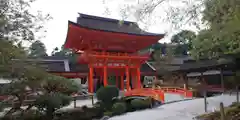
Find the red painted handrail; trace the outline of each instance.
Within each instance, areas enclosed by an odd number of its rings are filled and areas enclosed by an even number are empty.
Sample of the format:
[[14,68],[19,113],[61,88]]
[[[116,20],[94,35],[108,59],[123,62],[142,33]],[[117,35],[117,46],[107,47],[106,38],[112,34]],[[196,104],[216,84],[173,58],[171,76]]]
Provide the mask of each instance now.
[[185,88],[173,87],[160,87],[162,88],[158,88],[160,89],[166,93],[173,93],[183,95],[185,97],[193,97],[193,95],[192,91],[184,89]]
[[164,92],[161,90],[156,90],[145,88],[143,89],[134,89],[130,91],[126,91],[125,94],[125,96],[144,96],[153,98],[153,99],[161,101],[163,104],[164,102],[164,98],[165,100],[164,96]]
[[145,96],[154,98],[155,100],[159,100],[164,103],[165,100],[164,93],[170,93],[179,94],[187,98],[192,98],[193,96],[193,95],[192,91],[181,88],[173,87],[164,87],[160,88],[156,88],[158,89],[150,88],[135,89],[128,91],[125,92],[125,96]]

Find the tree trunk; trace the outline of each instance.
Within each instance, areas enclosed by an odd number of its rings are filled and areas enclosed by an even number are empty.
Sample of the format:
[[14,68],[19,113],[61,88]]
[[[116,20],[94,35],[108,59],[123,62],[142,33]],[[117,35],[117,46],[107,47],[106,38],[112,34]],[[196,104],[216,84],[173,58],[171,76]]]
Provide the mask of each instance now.
[[207,103],[208,105],[207,100],[207,91],[205,89],[204,94],[204,109],[206,113],[207,111]]
[[13,103],[12,108],[4,115],[8,115],[13,113],[19,110],[21,110],[21,107],[23,103],[23,99],[22,96],[18,95],[16,95],[16,96],[18,100],[15,102],[13,99]]
[[238,104],[239,102],[239,92],[238,88],[239,86],[237,84],[236,89],[236,100]]
[[221,120],[226,120],[225,116],[224,107],[223,103],[221,101],[220,106],[220,108]]
[[54,108],[47,108],[46,115],[47,119],[45,120],[52,120],[54,116],[53,115],[53,114],[55,110]]

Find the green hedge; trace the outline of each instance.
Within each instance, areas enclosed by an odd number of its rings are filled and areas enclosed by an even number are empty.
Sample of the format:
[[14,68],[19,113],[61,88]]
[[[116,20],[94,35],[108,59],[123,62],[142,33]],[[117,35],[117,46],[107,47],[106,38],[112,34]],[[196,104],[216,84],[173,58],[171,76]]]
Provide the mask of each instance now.
[[148,99],[146,100],[139,99],[135,99],[131,101],[131,105],[134,110],[137,110],[149,108],[151,107],[151,103]]
[[113,112],[109,111],[105,111],[107,112],[104,112],[104,116],[109,116],[109,117],[113,116]]
[[114,115],[119,115],[125,113],[127,110],[126,103],[121,102],[119,103],[115,103],[112,108],[112,111]]
[[96,107],[90,108],[89,108],[85,106],[84,108],[76,108],[64,111],[59,112],[55,114],[55,116],[54,120],[90,120],[94,118],[98,119],[102,117],[103,117],[103,111],[99,108],[94,108]]
[[19,112],[18,114],[17,112],[13,114],[4,116],[5,117],[0,118],[0,120],[45,120],[46,117],[43,112],[41,112],[37,110],[31,110],[27,111],[22,114]]
[[100,101],[103,105],[105,108],[105,109],[110,110],[112,107],[114,97],[115,98],[119,96],[119,89],[114,86],[105,86],[107,87],[103,87],[98,90],[96,94],[97,94],[97,98],[99,102]]

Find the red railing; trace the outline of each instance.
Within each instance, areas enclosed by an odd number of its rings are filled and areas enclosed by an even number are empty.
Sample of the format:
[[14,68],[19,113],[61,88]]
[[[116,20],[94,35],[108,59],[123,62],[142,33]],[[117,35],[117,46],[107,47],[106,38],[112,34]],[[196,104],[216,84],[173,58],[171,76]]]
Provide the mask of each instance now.
[[134,89],[130,91],[126,91],[125,94],[125,96],[143,96],[150,97],[154,99],[162,102],[163,104],[164,102],[164,94],[162,90],[159,90],[155,89],[157,90],[146,88],[142,89]]
[[193,92],[189,90],[183,89],[185,88],[171,87],[162,87],[159,89],[165,92],[163,93],[171,93],[183,95],[185,97],[193,97]]
[[134,89],[130,91],[126,91],[125,94],[125,96],[141,96],[152,97],[153,99],[161,101],[163,104],[164,102],[164,98],[165,100],[164,93],[168,93],[179,94],[187,98],[191,98],[193,97],[193,93],[192,91],[181,88],[173,87],[163,87],[161,88],[146,88],[138,89]]

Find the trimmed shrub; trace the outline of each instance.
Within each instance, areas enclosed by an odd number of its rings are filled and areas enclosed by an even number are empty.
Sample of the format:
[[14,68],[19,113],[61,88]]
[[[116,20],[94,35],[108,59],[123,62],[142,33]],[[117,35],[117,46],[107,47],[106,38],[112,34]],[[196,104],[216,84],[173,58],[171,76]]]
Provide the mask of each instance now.
[[120,101],[125,103],[126,104],[127,112],[132,112],[136,110],[134,108],[133,110],[131,103],[132,99],[128,99],[127,97],[123,97],[123,99],[122,97]]
[[41,111],[42,111],[46,112],[46,116],[48,116],[48,119],[52,119],[53,117],[53,115],[56,110],[61,108],[62,107],[70,104],[72,98],[69,96],[59,93],[51,93],[49,94],[41,95],[36,99],[35,103],[35,107],[36,107]]
[[44,113],[41,112],[37,110],[29,110],[24,112],[23,111],[23,115],[21,112],[17,112],[13,114],[4,116],[1,118],[0,119],[1,120],[45,120],[45,118]]
[[107,111],[105,113],[104,111],[104,116],[109,116],[109,117],[113,116],[113,112]]
[[37,110],[30,110],[26,112],[23,114],[23,120],[44,120],[44,118],[45,118],[43,113]]
[[54,120],[64,120],[62,119],[70,120],[79,119],[79,118],[83,119],[85,118],[86,120],[87,116],[82,108],[71,108],[73,109],[69,109],[61,111],[56,112],[55,115]]
[[220,116],[220,112],[211,112],[213,113],[206,114],[199,116],[196,117],[196,119],[200,119],[201,120],[201,119],[206,120],[219,120],[221,115]]
[[102,103],[98,101],[94,104],[93,103],[93,107],[101,107],[102,105]]
[[99,118],[103,117],[103,111],[101,109],[95,108],[90,108],[84,107],[84,109],[82,108],[76,108],[63,111],[61,111],[57,113],[56,112],[55,119],[53,120],[90,120],[94,118],[97,119],[101,119]]
[[6,106],[4,106],[3,102],[0,102],[0,112],[4,112],[3,111]]
[[150,104],[149,100],[135,99],[131,101],[131,105],[134,110],[137,110],[149,108],[151,106],[151,102]]
[[235,107],[240,108],[240,103],[236,102],[234,102],[228,107]]
[[103,103],[98,101],[99,102],[97,102],[92,106],[95,108],[99,109],[100,111],[104,111],[104,107],[105,108]]
[[119,115],[125,113],[127,110],[126,104],[122,102],[118,102],[120,103],[115,103],[112,108],[112,111],[114,115]]
[[98,90],[96,94],[97,94],[97,98],[99,101],[103,103],[104,107],[107,109],[111,109],[112,107],[113,102],[113,98],[120,96],[119,95],[119,89],[114,86],[105,86],[107,87],[103,87]]
[[148,108],[153,106],[154,101],[155,101],[152,97],[148,97],[148,98],[143,101],[145,101]]
[[45,108],[48,108],[59,109],[64,106],[69,105],[72,99],[71,97],[60,93],[49,93],[51,94],[42,95],[37,98],[35,104],[35,106],[41,110]]
[[97,92],[97,99],[103,102],[107,102],[112,101],[112,99],[119,96],[119,89],[114,86],[108,86],[100,88]]
[[[234,103],[230,106],[225,108],[225,110],[226,120],[236,120],[240,119],[239,117],[240,109],[239,103]],[[197,119],[212,120],[220,120],[220,116],[221,116],[219,111],[214,112],[201,115],[196,117]]]

